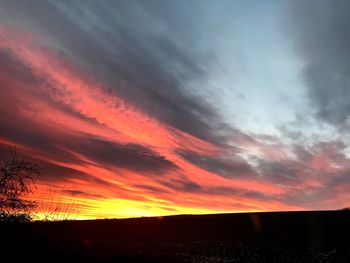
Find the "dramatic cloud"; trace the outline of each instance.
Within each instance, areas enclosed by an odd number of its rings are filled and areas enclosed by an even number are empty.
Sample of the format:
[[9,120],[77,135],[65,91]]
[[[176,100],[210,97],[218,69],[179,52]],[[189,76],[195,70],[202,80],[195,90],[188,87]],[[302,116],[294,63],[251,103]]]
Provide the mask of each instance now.
[[71,145],[71,150],[76,149],[76,151],[96,162],[103,165],[120,167],[145,173],[152,172],[158,173],[160,174],[168,169],[175,169],[176,165],[172,163],[162,156],[155,153],[149,149],[136,144],[132,144],[122,145],[95,139],[83,139]]
[[204,156],[189,152],[180,152],[181,156],[190,162],[206,170],[229,178],[232,177],[237,177],[244,176],[246,177],[254,173],[252,169],[248,163],[243,159],[237,157],[239,156],[234,156],[235,159],[228,159],[227,156],[220,157]]
[[341,125],[346,122],[350,113],[350,91],[349,87],[350,79],[350,53],[348,48],[350,41],[350,18],[348,11],[350,7],[350,3],[345,0],[335,1],[329,0],[313,1],[291,1],[291,22],[294,26],[293,34],[301,57],[305,64],[304,70],[305,82],[308,88],[310,98],[316,107],[317,115],[321,120],[337,125]]
[[[195,213],[316,209],[331,209],[347,206],[350,164],[349,141],[337,129],[347,121],[349,95],[347,91],[347,28],[346,3],[326,1],[303,3],[282,1],[278,4],[247,4],[225,1],[217,4],[200,1],[112,1],[4,1],[0,5],[0,157],[5,158],[15,147],[20,157],[40,162],[45,169],[37,181],[37,187],[32,197],[40,202],[43,213],[56,194],[67,208],[73,197],[81,210],[79,218],[96,218]],[[287,45],[285,33],[275,26],[285,20],[287,12],[297,50]],[[296,62],[299,58],[305,66],[301,72]],[[309,100],[304,99],[303,86],[307,87]],[[261,41],[262,35],[271,37],[271,41]]]
[[[210,106],[197,98],[186,90],[189,81],[203,78],[209,62],[205,53],[195,48],[197,40],[191,14],[182,14],[182,4],[155,1],[151,7],[150,3],[137,2],[133,3],[116,2],[108,4],[94,1],[74,2],[63,2],[59,3],[35,1],[4,1],[2,4],[4,12],[2,16],[11,23],[14,17],[22,17],[19,22],[16,18],[15,23],[25,24],[28,30],[34,30],[48,42],[55,41],[54,48],[57,52],[69,57],[81,67],[91,72],[110,87],[110,91],[114,92],[147,113],[172,126],[201,138],[214,140],[215,135],[210,127],[219,121],[219,117]],[[196,13],[196,6],[189,7]]]

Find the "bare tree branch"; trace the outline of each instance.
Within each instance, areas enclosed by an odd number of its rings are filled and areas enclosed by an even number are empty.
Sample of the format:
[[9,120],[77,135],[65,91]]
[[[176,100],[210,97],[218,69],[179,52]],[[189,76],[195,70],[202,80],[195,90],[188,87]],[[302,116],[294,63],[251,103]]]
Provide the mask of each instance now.
[[32,192],[32,188],[35,187],[35,183],[34,178],[40,175],[41,171],[41,167],[39,163],[31,161],[24,160],[19,158],[15,149],[8,160],[2,161],[0,163],[0,211],[2,214],[6,214],[27,213],[36,206],[35,202],[31,200],[26,200],[25,196]]

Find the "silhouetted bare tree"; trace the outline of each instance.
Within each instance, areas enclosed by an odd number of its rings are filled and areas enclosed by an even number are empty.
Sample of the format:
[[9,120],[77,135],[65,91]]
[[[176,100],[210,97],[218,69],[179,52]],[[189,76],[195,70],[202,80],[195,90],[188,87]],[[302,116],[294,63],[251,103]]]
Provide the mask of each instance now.
[[30,212],[37,205],[34,201],[26,199],[26,195],[30,193],[35,185],[34,178],[40,174],[41,169],[39,163],[31,161],[20,159],[17,155],[16,151],[14,150],[9,159],[0,161],[0,220],[4,221],[27,221],[31,219]]

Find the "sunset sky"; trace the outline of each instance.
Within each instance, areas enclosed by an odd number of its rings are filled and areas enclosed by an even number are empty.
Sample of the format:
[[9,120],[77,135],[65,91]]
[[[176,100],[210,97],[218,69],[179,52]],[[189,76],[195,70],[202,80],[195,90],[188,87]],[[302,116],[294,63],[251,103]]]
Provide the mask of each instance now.
[[74,203],[75,210],[65,210],[81,218],[104,218],[229,212],[334,209],[350,206],[350,2],[346,0],[289,0],[208,1],[196,0],[67,1],[0,0],[0,155],[4,157],[15,147],[23,158],[39,161],[44,168],[32,195],[42,210],[49,209],[50,202]]

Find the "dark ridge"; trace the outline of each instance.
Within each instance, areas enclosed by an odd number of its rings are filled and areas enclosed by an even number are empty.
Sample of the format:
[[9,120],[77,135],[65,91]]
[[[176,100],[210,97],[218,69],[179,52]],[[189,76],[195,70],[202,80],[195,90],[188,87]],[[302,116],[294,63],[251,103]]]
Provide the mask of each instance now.
[[40,262],[191,262],[206,262],[211,260],[215,262],[350,262],[350,212],[337,210],[339,211],[285,212],[251,213],[200,215],[179,215],[175,216],[123,219],[115,219],[50,222],[38,222],[27,224],[0,224],[3,256],[15,254],[18,259]]

